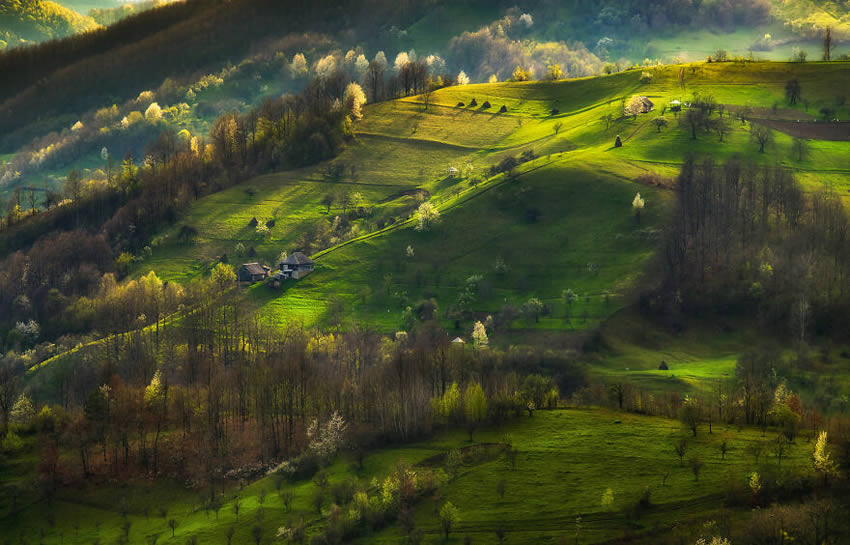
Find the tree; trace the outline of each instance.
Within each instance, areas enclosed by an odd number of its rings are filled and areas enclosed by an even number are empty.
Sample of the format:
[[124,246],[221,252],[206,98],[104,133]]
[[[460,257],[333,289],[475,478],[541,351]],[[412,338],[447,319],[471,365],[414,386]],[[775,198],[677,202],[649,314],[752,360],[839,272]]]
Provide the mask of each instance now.
[[800,137],[795,137],[792,142],[792,152],[796,157],[798,162],[802,161],[808,156],[809,152],[809,147],[808,140]]
[[219,294],[223,293],[235,284],[236,280],[236,275],[232,266],[222,263],[218,263],[212,270],[210,274],[210,282],[216,289]]
[[233,506],[232,508],[235,515],[236,520],[238,521],[239,519],[239,514],[241,507],[240,501],[237,497],[234,501]]
[[667,119],[662,116],[661,116],[654,118],[653,123],[654,123],[656,127],[658,132],[660,133],[662,128],[666,128],[668,125]]
[[476,382],[472,382],[467,387],[464,397],[464,410],[471,441],[475,428],[486,418],[487,412],[487,400],[483,390],[480,384]]
[[566,310],[565,317],[568,323],[570,322],[572,315],[572,306],[578,298],[578,295],[573,289],[569,288],[562,291],[562,298],[566,306]]
[[706,111],[699,103],[694,101],[685,113],[685,115],[680,117],[680,123],[684,123],[691,131],[692,140],[697,140],[697,129],[704,126],[708,117]]
[[694,437],[696,437],[699,423],[701,422],[701,410],[696,398],[686,396],[682,405],[679,411],[679,417],[681,422],[692,432]]
[[433,93],[436,87],[436,85],[432,78],[429,76],[426,81],[422,92],[423,104],[424,110],[428,110],[430,106]]
[[35,408],[29,397],[25,393],[21,393],[10,411],[10,422],[19,426],[31,426],[36,415]]
[[177,520],[172,518],[168,520],[167,524],[170,529],[171,529],[172,533],[172,538],[174,537],[176,528],[178,526],[178,522]]
[[292,491],[288,489],[281,491],[279,495],[281,501],[284,506],[287,513],[290,512],[291,506],[292,501],[294,496]]
[[292,78],[296,79],[304,77],[308,74],[308,66],[306,58],[303,53],[296,53],[293,57],[292,62],[288,66]]
[[7,431],[11,412],[18,394],[18,379],[10,362],[7,362],[0,358],[0,413],[2,413],[2,428],[0,428],[0,436],[4,435]]
[[527,302],[522,305],[522,313],[529,322],[533,320],[535,323],[539,322],[539,318],[544,309],[543,303],[537,297],[532,297]]
[[441,508],[439,513],[440,523],[446,540],[448,540],[450,534],[454,526],[459,522],[460,518],[458,509],[450,502],[446,502]]
[[834,46],[832,42],[832,38],[831,27],[827,26],[824,33],[823,50],[823,61],[831,61],[832,50]]
[[719,142],[724,142],[724,138],[729,132],[731,128],[729,122],[721,117],[716,119],[712,121],[712,126],[717,133],[719,137]]
[[457,85],[464,86],[462,85],[467,85],[470,83],[470,79],[466,73],[462,70],[458,73],[457,80]]
[[699,477],[702,467],[703,469],[704,463],[698,457],[694,457],[690,459],[689,464],[696,481],[699,481]]
[[498,495],[500,499],[503,499],[506,491],[506,483],[504,479],[500,479],[497,484],[496,490]]
[[151,123],[155,123],[162,119],[162,110],[157,102],[152,102],[145,111],[144,116],[147,121]]
[[512,74],[512,81],[516,82],[529,81],[531,78],[531,73],[520,65],[517,65],[515,69]]
[[785,88],[786,98],[790,105],[795,105],[801,98],[801,87],[800,82],[796,79],[792,79],[787,82]]
[[473,328],[472,338],[475,347],[478,348],[484,347],[488,345],[488,338],[485,326],[479,321],[476,321]]
[[319,203],[326,207],[326,210],[329,215],[331,207],[335,201],[334,195],[330,194],[326,194]]
[[552,64],[547,67],[547,78],[555,81],[560,80],[563,76],[563,72],[562,68],[560,64]]
[[359,84],[351,81],[346,88],[343,97],[343,104],[345,111],[351,115],[354,119],[362,119],[362,107],[367,101],[366,96]]
[[823,476],[824,482],[828,483],[829,476],[837,473],[837,466],[832,458],[828,443],[828,436],[826,431],[821,431],[818,436],[815,446],[813,450],[812,458],[814,469]]
[[263,535],[263,527],[258,524],[252,527],[252,536],[256,545],[260,545]]
[[553,126],[553,130],[555,135],[558,135],[560,131],[562,128],[563,124],[561,121],[557,121]]
[[605,126],[606,132],[610,127],[610,126],[614,119],[614,117],[612,113],[609,112],[604,115],[601,118],[602,121],[605,122]]
[[602,508],[606,511],[611,511],[613,507],[614,499],[614,494],[613,490],[609,486],[603,493],[601,499],[601,504]]
[[421,232],[430,230],[433,226],[439,222],[440,218],[440,211],[431,202],[426,201],[419,206],[416,213],[417,224],[414,229]]
[[764,154],[765,146],[773,141],[773,133],[768,127],[756,124],[751,124],[751,139],[759,144],[759,152]]
[[348,426],[342,416],[335,410],[328,420],[323,426],[319,425],[318,420],[314,419],[307,430],[307,435],[310,440],[308,447],[310,451],[322,458],[332,460],[335,455],[344,445]]
[[683,461],[688,449],[688,443],[687,439],[683,437],[677,440],[674,444],[674,450],[677,455],[680,459],[680,466],[684,466]]
[[462,464],[462,458],[460,452],[456,450],[451,450],[446,456],[445,465],[446,471],[452,478],[452,480],[456,479]]
[[758,464],[759,460],[764,448],[764,444],[760,441],[756,441],[747,445],[746,452],[753,457],[756,464]]
[[634,215],[638,224],[640,225],[641,218],[641,214],[645,206],[645,201],[638,192],[634,198],[632,202],[632,206]]
[[773,442],[772,441],[771,449],[774,455],[777,459],[778,465],[781,469],[781,463],[782,459],[787,452],[790,444],[786,436],[781,432]]
[[623,112],[623,116],[632,116],[636,118],[638,114],[644,113],[645,107],[644,98],[638,95],[634,95],[624,103]]

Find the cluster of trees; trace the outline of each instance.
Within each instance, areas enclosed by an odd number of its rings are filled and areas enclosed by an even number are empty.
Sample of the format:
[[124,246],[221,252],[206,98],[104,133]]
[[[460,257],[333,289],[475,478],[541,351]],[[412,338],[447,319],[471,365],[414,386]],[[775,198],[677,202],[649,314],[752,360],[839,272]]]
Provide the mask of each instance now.
[[[163,224],[175,220],[179,212],[198,197],[272,168],[313,163],[335,154],[364,98],[358,86],[336,76],[313,81],[300,95],[269,99],[260,107],[245,114],[224,114],[213,125],[209,142],[196,138],[182,138],[168,128],[147,147],[145,164],[138,166],[130,154],[117,166],[112,166],[111,155],[106,152],[107,181],[97,190],[84,191],[79,173],[71,172],[66,189],[68,202],[11,227],[3,235],[3,244],[8,250],[33,245],[28,251],[14,251],[2,261],[0,305],[6,318],[0,323],[0,333],[5,337],[18,321],[32,319],[45,322],[44,334],[61,335],[60,324],[77,324],[69,330],[78,332],[86,321],[65,320],[65,311],[75,307],[78,297],[91,295],[105,273],[124,273],[134,254],[139,254]],[[28,305],[19,304],[26,298]]]
[[[342,3],[325,0],[305,4],[299,1],[249,0],[210,3],[204,0],[190,0],[185,2],[176,2],[129,17],[101,30],[35,46],[11,49],[0,55],[0,73],[16,75],[0,82],[0,96],[4,98],[0,113],[0,128],[4,134],[2,145],[6,149],[37,134],[57,129],[66,118],[63,113],[86,111],[101,105],[131,98],[142,89],[150,89],[168,78],[180,78],[193,71],[213,72],[221,69],[228,59],[242,59],[258,45],[273,38],[297,36],[312,32],[336,32],[349,27],[365,41],[372,41],[377,34],[378,25],[407,22],[418,14],[417,9],[409,9],[387,0],[371,0],[368,4],[350,1]],[[40,126],[25,128],[32,123],[31,111],[42,113]]]
[[163,0],[144,0],[139,2],[129,3],[125,3],[115,7],[99,8],[93,8],[88,12],[88,16],[95,20],[99,24],[105,26],[111,25],[125,18],[156,7],[164,6],[167,2]]
[[562,41],[545,43],[524,39],[530,25],[522,19],[522,15],[509,13],[509,15],[475,32],[465,32],[449,41],[448,58],[454,65],[463,67],[473,79],[494,81],[512,79],[521,81],[531,79],[559,79],[567,77],[578,77],[598,74],[602,68],[602,61],[579,42],[567,43]]
[[[557,405],[560,391],[554,380],[534,373],[571,377],[561,384],[571,390],[576,364],[553,355],[530,351],[467,350],[452,344],[435,322],[425,322],[393,339],[359,328],[338,335],[266,325],[240,301],[233,288],[236,279],[231,267],[219,264],[208,279],[200,280],[183,289],[161,282],[152,275],[122,286],[107,278],[89,305],[107,338],[64,357],[50,380],[36,382],[24,393],[15,374],[21,370],[20,360],[10,355],[2,360],[0,379],[0,409],[18,433],[35,433],[44,457],[56,451],[74,455],[42,466],[50,469],[43,477],[52,483],[96,473],[120,475],[142,469],[177,473],[205,485],[216,486],[227,472],[260,462],[261,467],[303,452],[313,458],[295,462],[298,468],[316,466],[314,457],[331,456],[338,448],[339,426],[328,426],[336,412],[347,422],[354,445],[362,447],[376,440],[406,440],[429,432],[440,423],[466,425],[472,434],[480,424]],[[31,411],[15,410],[14,406],[33,406]],[[178,320],[168,321],[173,312],[180,312]]]
[[[6,0],[0,6],[0,37],[7,47],[13,47],[31,42],[38,42],[60,38],[83,32],[87,32],[99,28],[99,24],[91,18],[82,15],[57,3],[38,0]],[[5,48],[0,43],[0,53]]]
[[[730,31],[739,26],[751,26],[767,21],[770,17],[770,3],[764,0],[748,0],[741,2],[703,2],[699,0],[656,0],[652,2],[645,2],[638,0],[619,2],[605,0],[598,3],[579,3],[575,5],[576,10],[569,24],[587,36],[622,36],[627,28],[627,36],[641,36],[653,30],[668,30],[672,27],[688,28],[707,27]],[[538,11],[536,19],[543,20],[556,14],[551,4],[543,2]]]
[[821,336],[846,334],[840,319],[850,308],[850,294],[846,288],[850,263],[847,240],[850,235],[850,221],[839,197],[827,191],[813,194],[804,193],[790,172],[781,168],[758,166],[734,159],[722,165],[709,158],[700,162],[691,157],[686,160],[678,179],[677,208],[660,253],[659,264],[662,268],[662,283],[655,296],[644,298],[646,308],[655,307],[675,322],[679,312],[691,313],[706,309],[731,312],[755,313],[774,331],[788,331],[798,342],[805,342],[813,332]]

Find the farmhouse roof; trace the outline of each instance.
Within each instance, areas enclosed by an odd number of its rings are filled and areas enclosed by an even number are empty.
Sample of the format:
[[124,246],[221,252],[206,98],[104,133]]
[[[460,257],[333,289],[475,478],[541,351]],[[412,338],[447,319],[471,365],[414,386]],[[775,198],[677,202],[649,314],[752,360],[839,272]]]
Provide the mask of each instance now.
[[461,337],[457,337],[450,342],[454,343],[459,344],[464,344],[465,342]]
[[305,265],[315,263],[308,257],[300,252],[294,252],[281,262],[281,264],[294,265]]
[[256,262],[252,263],[247,263],[242,265],[242,269],[243,267],[249,274],[256,275],[260,275],[268,273],[268,269]]

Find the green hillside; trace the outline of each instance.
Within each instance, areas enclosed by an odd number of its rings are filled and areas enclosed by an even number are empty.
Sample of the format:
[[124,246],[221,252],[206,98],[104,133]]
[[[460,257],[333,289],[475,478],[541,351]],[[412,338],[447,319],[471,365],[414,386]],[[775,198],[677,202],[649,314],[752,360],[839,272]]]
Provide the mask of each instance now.
[[10,47],[29,42],[38,42],[60,38],[101,28],[92,18],[80,14],[55,2],[47,0],[8,0],[0,3],[0,37]]
[[[342,305],[350,318],[388,332],[401,327],[405,308],[432,297],[442,311],[454,307],[470,276],[481,275],[486,286],[469,310],[483,318],[509,304],[519,307],[531,297],[539,298],[552,312],[533,323],[518,319],[516,329],[561,329],[596,323],[618,309],[655,249],[657,234],[672,196],[667,188],[687,153],[711,153],[719,160],[734,156],[792,168],[805,186],[815,191],[828,186],[847,198],[850,179],[841,159],[850,149],[850,142],[809,139],[810,154],[800,162],[790,151],[792,137],[779,131],[763,155],[750,137],[750,124],[800,118],[814,132],[825,128],[811,120],[820,108],[834,103],[834,87],[848,75],[848,64],[719,63],[649,68],[651,83],[640,83],[642,71],[562,82],[483,84],[447,88],[435,92],[426,111],[417,97],[367,106],[354,142],[330,164],[261,177],[200,200],[171,230],[156,238],[149,255],[136,267],[139,274],[150,270],[167,279],[184,281],[204,272],[225,253],[232,264],[258,259],[274,266],[280,252],[302,250],[317,254],[318,272],[278,293],[259,284],[248,291],[270,321],[328,325],[330,309]],[[727,115],[728,131],[721,144],[717,135],[700,133],[695,141],[668,110],[663,116],[669,124],[659,131],[654,122],[672,99],[687,100],[695,93],[712,96],[730,111],[749,106],[754,112],[749,124]],[[327,230],[342,212],[339,195],[355,193],[369,214],[352,222],[349,231],[333,231],[323,244],[306,245],[304,233]],[[413,230],[417,195],[426,197],[442,211],[442,223],[427,233]],[[538,158],[519,166],[513,176],[488,176],[487,167],[531,149]],[[657,105],[651,113],[622,119],[622,101],[635,94],[646,94]],[[790,110],[785,102],[784,87],[791,78],[799,79],[810,113],[801,104]],[[631,200],[639,191],[648,203],[639,226],[631,213]],[[561,293],[569,287],[580,295],[568,322]],[[249,224],[251,219],[276,221],[268,234],[258,234]],[[199,233],[191,244],[178,241],[177,232],[187,224]],[[463,180],[446,177],[446,169],[453,165],[468,169]],[[329,210],[321,201],[328,195],[338,197]],[[344,175],[331,176],[332,165],[343,165]],[[624,140],[622,149],[612,147],[617,134]],[[678,71],[684,71],[685,89],[679,84]],[[606,130],[604,117],[610,113],[614,119]],[[474,100],[479,107],[456,106]],[[844,106],[835,115],[848,116]]]
[[[41,542],[78,544],[119,540],[128,526],[130,542],[141,543],[154,539],[160,544],[181,544],[194,535],[201,543],[222,540],[232,526],[234,545],[253,543],[259,526],[263,543],[274,538],[280,528],[297,526],[302,519],[309,533],[316,533],[327,523],[333,489],[340,485],[381,498],[381,484],[400,464],[410,466],[422,480],[432,478],[440,485],[440,498],[424,493],[414,501],[413,515],[414,525],[425,533],[427,543],[443,542],[434,503],[450,499],[461,515],[448,543],[464,543],[464,536],[471,536],[476,543],[496,543],[496,529],[503,530],[510,544],[559,543],[579,532],[580,543],[599,543],[619,536],[628,527],[634,532],[671,527],[671,517],[681,520],[720,513],[731,482],[737,493],[747,497],[746,476],[755,469],[770,476],[777,465],[765,455],[758,464],[748,448],[763,441],[759,430],[716,425],[710,435],[705,428],[689,445],[688,458],[704,461],[697,481],[688,463],[681,466],[673,448],[682,435],[677,421],[598,410],[577,409],[537,412],[533,418],[517,418],[498,428],[480,430],[472,443],[463,432],[442,432],[426,441],[370,451],[359,470],[357,461],[345,453],[327,468],[325,512],[317,515],[313,500],[320,487],[309,481],[279,482],[275,476],[258,479],[245,487],[228,487],[215,514],[203,507],[206,498],[177,486],[139,482],[130,487],[110,486],[58,495],[54,501],[57,517],[40,538]],[[42,509],[37,504],[12,519],[0,520],[0,533],[35,540],[42,525]],[[369,531],[366,527],[357,543],[397,543],[405,537],[401,525],[394,524],[382,530]],[[808,472],[809,447],[801,440],[786,452],[782,467]],[[446,454],[460,448],[463,455],[455,478],[446,464]],[[503,451],[506,437],[517,452],[515,463]],[[286,509],[278,492],[278,483],[284,494],[292,494],[291,509]],[[604,506],[600,499],[610,487],[614,502]],[[726,440],[729,453],[721,458],[719,445]],[[340,503],[346,514],[353,505],[347,498]],[[642,495],[649,501],[644,508],[637,507]],[[24,503],[30,494],[26,490],[17,501]],[[175,520],[174,538],[167,521]],[[504,495],[498,493],[500,480],[504,482]],[[10,500],[0,501],[4,509]]]

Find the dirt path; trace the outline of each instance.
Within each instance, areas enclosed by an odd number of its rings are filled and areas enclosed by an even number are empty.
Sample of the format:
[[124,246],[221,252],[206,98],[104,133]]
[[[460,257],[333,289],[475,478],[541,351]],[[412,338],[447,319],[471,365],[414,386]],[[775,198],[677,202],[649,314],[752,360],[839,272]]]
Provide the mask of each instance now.
[[752,118],[751,121],[784,133],[794,137],[830,141],[850,141],[850,122],[795,121],[759,118]]

